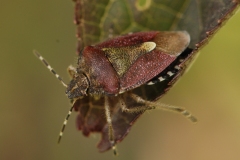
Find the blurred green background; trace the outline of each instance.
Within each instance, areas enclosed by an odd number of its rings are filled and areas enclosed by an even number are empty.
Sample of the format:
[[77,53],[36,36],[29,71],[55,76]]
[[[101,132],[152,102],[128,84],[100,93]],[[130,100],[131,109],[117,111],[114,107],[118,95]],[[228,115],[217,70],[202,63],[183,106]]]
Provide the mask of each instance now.
[[214,159],[223,160],[233,160],[240,159],[240,83],[240,13],[236,14],[218,33],[212,40],[200,53],[199,57],[188,73],[184,75],[174,88],[163,98],[162,102],[185,107],[200,119],[197,124],[192,124],[180,115],[163,111],[153,111],[146,113],[140,118],[124,141],[118,145],[119,157],[114,157],[112,151],[99,153],[95,147],[100,135],[93,135],[88,138],[83,137],[75,128],[75,112],[71,117],[60,145],[57,144],[58,133],[70,106],[68,98],[64,94],[64,87],[58,82],[32,53],[32,49],[37,49],[48,61],[63,78],[67,82],[69,78],[66,71],[67,66],[76,62],[75,49],[76,49],[75,26],[73,22],[73,4],[70,0],[58,1],[24,0],[20,1],[2,1],[0,7],[0,68],[1,72],[0,85],[0,160],[6,160],[38,160],[93,159],[106,160],[110,159],[153,160],[163,159],[168,160],[210,160]]

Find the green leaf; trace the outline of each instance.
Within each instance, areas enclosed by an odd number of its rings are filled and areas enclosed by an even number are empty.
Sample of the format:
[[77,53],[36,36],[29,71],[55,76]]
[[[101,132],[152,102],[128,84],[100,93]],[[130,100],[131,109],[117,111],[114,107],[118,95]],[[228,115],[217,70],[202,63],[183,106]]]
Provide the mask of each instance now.
[[155,30],[160,31],[167,30],[185,30],[189,32],[191,37],[191,42],[190,47],[194,48],[194,46],[209,37],[206,32],[214,33],[215,30],[219,28],[222,24],[236,9],[239,4],[239,1],[229,0],[203,0],[199,1],[193,0],[179,0],[175,1],[169,0],[128,0],[130,1],[122,0],[91,0],[85,1],[79,0],[75,0],[76,6],[76,20],[78,27],[79,42],[80,48],[87,45],[91,45],[104,40],[110,37],[128,33],[131,32]]

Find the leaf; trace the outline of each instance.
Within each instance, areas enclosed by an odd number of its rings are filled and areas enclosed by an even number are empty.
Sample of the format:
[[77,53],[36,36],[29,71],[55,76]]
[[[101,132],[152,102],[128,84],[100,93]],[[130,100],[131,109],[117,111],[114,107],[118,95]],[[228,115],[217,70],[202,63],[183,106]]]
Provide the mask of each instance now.
[[203,0],[199,1],[193,0],[180,0],[176,1],[166,0],[131,0],[127,1],[121,0],[75,0],[76,5],[75,10],[75,22],[78,26],[77,32],[78,37],[82,39],[80,42],[80,46],[92,45],[98,42],[101,42],[109,37],[111,33],[113,36],[125,34],[131,32],[154,30],[159,31],[168,30],[184,30],[188,31],[191,37],[191,42],[190,47],[194,49],[194,45],[202,41],[207,38],[206,32],[214,30],[220,27],[225,20],[230,16],[237,7],[239,3],[239,0]]
[[[108,38],[132,32],[154,30],[158,31],[167,30],[185,30],[190,33],[191,39],[190,49],[188,49],[180,56],[164,71],[159,75],[163,75],[177,64],[184,69],[178,71],[174,76],[165,81],[150,86],[145,85],[130,91],[145,99],[151,101],[155,101],[161,98],[179,78],[183,73],[188,63],[202,46],[207,43],[209,39],[225,22],[234,12],[239,5],[239,1],[229,0],[204,0],[200,1],[192,0],[180,0],[176,1],[162,0],[131,0],[127,1],[121,0],[75,0],[75,22],[77,26],[78,47],[77,54],[82,50],[84,46],[91,45],[101,42]],[[77,125],[79,130],[86,136],[93,132],[98,132],[102,134],[102,139],[98,145],[99,151],[105,151],[111,148],[108,136],[108,128],[105,117],[104,106],[104,97],[97,97],[89,96],[78,100],[74,105],[75,110],[79,113],[77,119]],[[122,141],[129,132],[132,126],[137,119],[144,112],[139,112],[130,114],[121,111],[118,101],[119,96],[124,99],[127,107],[132,108],[142,105],[130,98],[129,91],[120,95],[113,97],[109,97],[115,138],[116,143]],[[181,58],[181,63],[178,62]]]

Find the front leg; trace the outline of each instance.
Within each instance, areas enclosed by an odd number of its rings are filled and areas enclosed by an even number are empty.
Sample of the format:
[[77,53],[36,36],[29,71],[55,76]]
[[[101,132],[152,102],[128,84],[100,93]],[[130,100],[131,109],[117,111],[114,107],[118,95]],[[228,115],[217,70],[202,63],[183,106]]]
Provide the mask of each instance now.
[[67,70],[71,78],[74,78],[74,76],[77,72],[76,68],[71,65],[67,68]]

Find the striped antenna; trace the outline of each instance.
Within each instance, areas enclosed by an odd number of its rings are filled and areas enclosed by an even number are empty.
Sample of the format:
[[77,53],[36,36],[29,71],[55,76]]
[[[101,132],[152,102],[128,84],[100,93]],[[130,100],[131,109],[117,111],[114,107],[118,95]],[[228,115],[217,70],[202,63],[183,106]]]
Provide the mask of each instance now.
[[[63,81],[62,79],[49,64],[38,52],[34,50],[33,52],[43,63],[50,71],[50,72],[54,74],[57,79],[62,83],[64,87],[68,87],[67,86]],[[74,100],[73,105],[70,109],[65,119],[61,130],[58,138],[58,143],[60,143],[62,136],[66,126],[68,120],[72,112],[75,101]]]
[[63,84],[63,86],[67,88],[67,86],[63,81],[62,79],[55,71],[43,57],[35,50],[33,52],[39,59],[40,60],[42,61],[45,66],[49,69],[51,73],[53,73],[58,80]]
[[59,144],[61,140],[61,139],[63,135],[63,133],[67,124],[67,122],[71,114],[74,107],[73,108],[74,104],[73,102],[73,105],[70,109],[66,117],[62,126],[62,128],[59,134],[58,141]]

